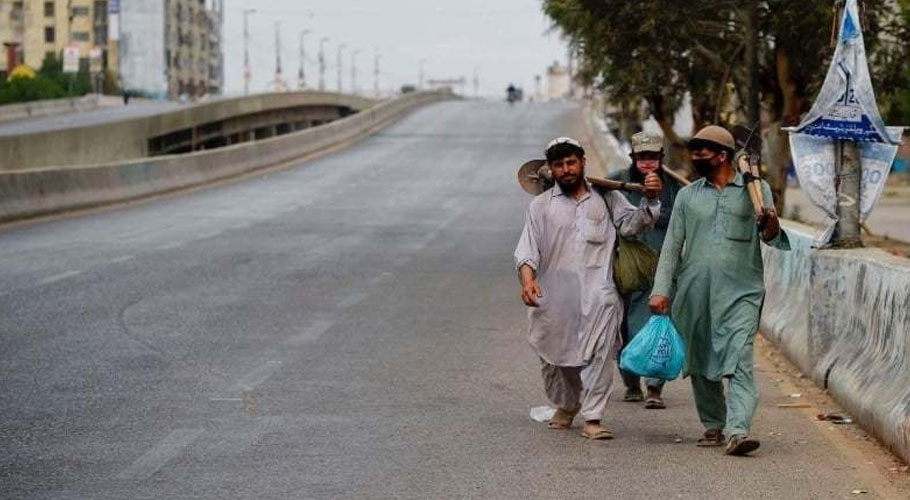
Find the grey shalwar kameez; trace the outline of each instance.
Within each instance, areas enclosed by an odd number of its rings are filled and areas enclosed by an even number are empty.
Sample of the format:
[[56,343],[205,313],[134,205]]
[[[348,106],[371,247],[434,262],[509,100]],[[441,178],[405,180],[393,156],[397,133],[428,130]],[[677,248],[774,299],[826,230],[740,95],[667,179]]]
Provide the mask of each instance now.
[[515,252],[516,270],[525,264],[535,270],[543,295],[538,299],[539,307],[529,309],[529,342],[541,359],[546,392],[552,404],[565,409],[573,409],[580,403],[584,420],[601,420],[612,386],[613,363],[618,345],[617,338],[622,315],[622,302],[613,283],[612,266],[617,231],[626,236],[638,234],[653,225],[660,212],[660,201],[644,199],[638,209],[617,192],[605,192],[602,196],[589,185],[586,194],[577,201],[564,194],[558,185],[533,199],[528,210],[525,225]]

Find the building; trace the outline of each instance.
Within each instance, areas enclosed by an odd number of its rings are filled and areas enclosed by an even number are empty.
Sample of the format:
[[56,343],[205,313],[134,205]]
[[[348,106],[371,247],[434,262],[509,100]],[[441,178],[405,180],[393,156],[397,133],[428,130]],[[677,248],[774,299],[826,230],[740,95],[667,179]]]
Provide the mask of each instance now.
[[547,100],[558,99],[564,99],[570,97],[570,76],[569,69],[556,61],[547,69]]
[[108,13],[109,0],[0,0],[0,40],[8,51],[0,63],[0,72],[7,73],[11,62],[24,63],[36,69],[40,67],[47,56],[51,54],[61,58],[64,47],[71,46],[77,48],[80,59],[89,59],[93,48],[101,55],[101,67],[116,71],[116,58],[109,58]]
[[223,87],[222,37],[221,32],[223,9],[222,0],[132,0],[119,4],[118,15],[119,32],[117,36],[121,82],[123,88],[156,97],[191,98],[220,93]]

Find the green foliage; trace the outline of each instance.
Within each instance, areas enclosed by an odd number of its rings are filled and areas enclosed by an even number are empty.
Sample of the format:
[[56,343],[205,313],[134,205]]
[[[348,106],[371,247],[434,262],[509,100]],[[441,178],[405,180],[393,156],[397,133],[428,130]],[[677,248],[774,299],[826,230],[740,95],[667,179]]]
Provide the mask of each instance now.
[[[62,59],[53,54],[44,59],[36,77],[30,80],[16,79],[10,82],[0,82],[0,105],[5,104],[18,103],[39,100],[83,96],[93,91],[88,59],[81,59],[78,74],[67,74],[62,71]],[[116,81],[113,75],[106,74],[103,83],[104,92],[114,93],[117,91]]]
[[33,79],[17,78],[0,85],[0,105],[7,104],[65,97],[65,92],[51,80],[40,74]]

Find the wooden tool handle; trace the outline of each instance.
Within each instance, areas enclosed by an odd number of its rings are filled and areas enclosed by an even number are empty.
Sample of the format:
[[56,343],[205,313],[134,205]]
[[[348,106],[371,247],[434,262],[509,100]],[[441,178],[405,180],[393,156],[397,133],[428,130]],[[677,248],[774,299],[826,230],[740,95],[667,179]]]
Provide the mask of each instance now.
[[645,189],[642,184],[634,183],[630,183],[601,178],[587,177],[586,178],[593,186],[609,190],[618,190],[642,193],[645,193]]

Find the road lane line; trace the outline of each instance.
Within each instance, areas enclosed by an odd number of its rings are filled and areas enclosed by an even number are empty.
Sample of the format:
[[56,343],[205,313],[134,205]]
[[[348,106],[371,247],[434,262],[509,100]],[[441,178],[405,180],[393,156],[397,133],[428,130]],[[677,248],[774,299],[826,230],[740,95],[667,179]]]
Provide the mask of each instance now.
[[183,244],[180,242],[173,242],[161,245],[160,245],[154,248],[157,250],[168,250],[175,249],[181,246]]
[[37,284],[41,285],[45,285],[50,284],[64,280],[81,274],[81,271],[70,271],[51,276],[42,280]]
[[251,391],[264,382],[282,367],[283,361],[271,360],[258,366],[240,378],[231,388],[232,391]]
[[363,301],[370,295],[366,292],[354,292],[342,300],[338,303],[338,309],[347,309],[357,305]]
[[203,434],[204,429],[176,429],[150,450],[141,456],[128,467],[119,473],[116,478],[120,480],[133,480],[142,481],[150,478],[169,462],[181,454],[185,448],[190,445]]
[[118,264],[126,262],[135,258],[135,256],[133,255],[125,255],[120,257],[114,258],[108,261],[109,264]]
[[237,456],[253,446],[264,436],[281,428],[284,424],[286,419],[280,416],[269,416],[267,417],[259,417],[241,422],[239,425],[229,425],[218,430],[218,437],[210,442],[202,443],[198,446],[198,455],[204,460],[210,460],[226,456]]
[[315,340],[322,336],[322,335],[336,324],[337,320],[333,319],[318,319],[313,321],[308,325],[299,333],[289,338],[285,342],[286,345],[294,345]]

